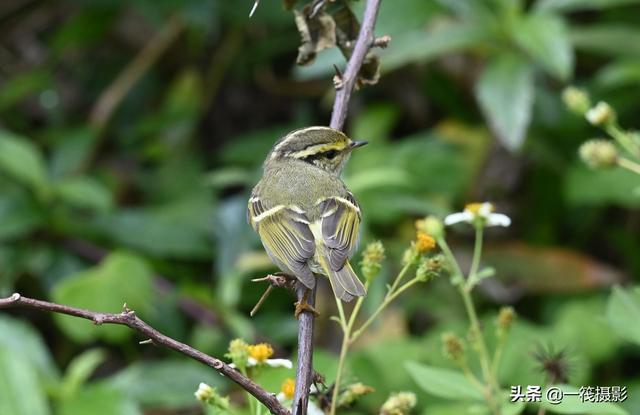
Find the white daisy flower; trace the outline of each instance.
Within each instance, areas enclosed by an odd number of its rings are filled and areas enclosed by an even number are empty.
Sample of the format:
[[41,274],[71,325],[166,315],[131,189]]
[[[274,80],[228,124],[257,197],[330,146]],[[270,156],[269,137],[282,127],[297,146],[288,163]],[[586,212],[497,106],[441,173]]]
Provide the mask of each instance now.
[[[294,395],[295,385],[295,379],[288,378],[282,383],[281,390],[276,396],[279,402],[283,403],[287,406],[291,407]],[[324,413],[316,403],[310,400],[309,401],[307,411],[307,415],[325,415]],[[318,392],[314,385],[311,385],[310,391],[311,393]]]
[[478,224],[484,227],[495,226],[509,227],[511,223],[511,219],[506,215],[498,213],[494,213],[495,209],[493,204],[486,202],[484,203],[475,203],[467,204],[462,212],[459,212],[448,215],[444,220],[444,224],[448,226],[463,222],[474,224]]
[[[293,367],[292,361],[287,359],[270,359],[274,352],[272,346],[266,343],[262,343],[253,345],[248,345],[244,343],[240,346],[245,349],[248,355],[246,358],[246,367],[251,367],[264,365],[272,367],[283,367],[291,370]],[[237,366],[233,363],[229,365],[234,368]]]

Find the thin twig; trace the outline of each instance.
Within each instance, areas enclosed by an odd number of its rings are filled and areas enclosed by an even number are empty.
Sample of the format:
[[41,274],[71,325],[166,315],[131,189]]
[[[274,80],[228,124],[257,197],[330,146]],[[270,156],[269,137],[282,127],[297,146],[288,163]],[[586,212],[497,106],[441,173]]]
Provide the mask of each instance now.
[[343,126],[346,119],[351,94],[356,82],[358,74],[365,58],[370,48],[374,43],[374,28],[381,0],[368,0],[365,9],[362,25],[351,56],[349,60],[345,71],[342,77],[342,88],[337,90],[330,125],[332,128],[340,130]]
[[102,130],[107,123],[114,111],[130,90],[137,82],[162,55],[183,30],[184,26],[182,19],[179,16],[175,15],[169,19],[164,27],[151,40],[102,94],[91,111],[88,122],[99,130]]
[[135,312],[126,308],[119,314],[97,312],[24,297],[16,293],[7,298],[0,298],[0,308],[26,307],[83,318],[91,321],[97,325],[108,324],[123,325],[141,333],[155,345],[160,345],[176,351],[202,363],[216,370],[223,375],[229,378],[252,395],[268,408],[273,414],[282,415],[291,415],[289,411],[277,400],[274,394],[268,392],[233,368],[219,359],[215,358],[163,334],[159,332],[137,317]]
[[[369,50],[374,43],[374,28],[381,0],[367,0],[363,19],[353,52],[347,64],[346,70],[341,76],[341,84],[336,93],[331,120],[330,127],[339,130],[343,128],[346,118],[351,94],[356,82],[357,77],[364,60]],[[306,415],[312,374],[312,354],[314,315],[309,312],[303,312],[299,317],[298,348],[298,364],[296,376],[296,382],[292,414],[297,415]],[[306,300],[312,305],[315,303],[315,297],[316,293],[314,288]],[[302,301],[304,289],[299,289],[297,293],[298,301]]]

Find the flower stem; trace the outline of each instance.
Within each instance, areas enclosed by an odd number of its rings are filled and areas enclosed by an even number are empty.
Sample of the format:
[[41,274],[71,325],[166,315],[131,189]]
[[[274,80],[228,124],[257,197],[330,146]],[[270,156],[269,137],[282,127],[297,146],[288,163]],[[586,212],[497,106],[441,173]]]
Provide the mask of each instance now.
[[628,153],[636,157],[640,157],[640,147],[635,143],[631,137],[628,132],[625,131],[615,122],[606,127],[607,133],[613,137]]
[[474,250],[470,269],[466,284],[465,284],[468,290],[472,289],[475,284],[481,256],[483,243],[483,228],[480,226],[476,226],[476,230],[474,246]]
[[477,346],[478,355],[484,380],[487,384],[488,393],[486,395],[487,403],[495,414],[499,415],[500,411],[496,402],[500,389],[491,368],[489,355],[481,329],[475,308],[470,294],[473,284],[469,284],[469,280],[473,281],[479,267],[482,248],[483,229],[477,226],[472,262],[469,275],[465,282],[463,273],[449,246],[443,238],[439,238],[438,243],[447,258],[454,268],[454,282],[458,280],[464,282],[458,283],[454,283],[463,299],[464,304],[471,326],[471,331]]
[[619,157],[617,163],[620,167],[625,168],[637,174],[640,174],[640,164],[628,159],[621,157]]
[[[335,415],[337,403],[344,366],[349,349],[354,342],[385,308],[390,303],[399,295],[411,286],[420,281],[415,278],[406,283],[398,288],[399,284],[414,263],[410,262],[403,267],[394,280],[382,303],[366,321],[354,333],[353,331],[357,317],[364,301],[364,297],[359,297],[347,321],[341,300],[336,298],[340,324],[343,331],[343,336],[338,364],[333,388],[330,411],[330,415]],[[370,285],[367,282],[366,289]]]

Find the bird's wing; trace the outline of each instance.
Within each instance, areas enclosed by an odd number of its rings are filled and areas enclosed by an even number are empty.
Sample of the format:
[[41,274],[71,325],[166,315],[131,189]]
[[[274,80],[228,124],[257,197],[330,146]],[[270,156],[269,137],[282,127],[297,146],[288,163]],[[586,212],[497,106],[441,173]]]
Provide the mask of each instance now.
[[348,193],[345,197],[330,197],[320,202],[322,222],[322,233],[324,245],[327,247],[327,254],[328,264],[332,271],[336,271],[341,270],[357,246],[359,229],[361,218],[360,208],[352,194]]
[[253,196],[249,199],[247,216],[249,222],[259,235],[267,252],[283,270],[290,270],[307,288],[313,288],[315,284],[315,278],[307,263],[309,259],[313,258],[315,251],[315,243],[313,234],[309,227],[309,221],[304,211],[296,206],[277,205],[272,207],[267,207],[257,196]]
[[362,296],[366,295],[366,289],[349,264],[348,260],[357,246],[359,226],[361,221],[360,209],[355,199],[351,193],[347,193],[346,197],[331,197],[320,202],[321,214],[321,231],[324,247],[321,262],[326,264],[325,266],[329,268],[328,273],[332,286],[337,297],[348,302],[355,296]]

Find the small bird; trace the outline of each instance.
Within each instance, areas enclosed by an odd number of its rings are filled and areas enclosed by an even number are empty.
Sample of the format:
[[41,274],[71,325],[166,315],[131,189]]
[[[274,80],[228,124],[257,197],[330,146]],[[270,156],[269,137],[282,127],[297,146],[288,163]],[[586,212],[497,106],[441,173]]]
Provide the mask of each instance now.
[[[366,290],[348,262],[356,247],[361,216],[361,210],[356,200],[340,178],[341,172],[354,149],[365,145],[367,141],[353,141],[340,131],[327,127],[315,126],[292,131],[275,143],[263,165],[263,176],[253,190],[248,203],[247,220],[258,234],[266,251],[273,262],[286,274],[294,276],[309,289],[314,289],[316,281],[314,274],[327,275],[336,298],[346,301],[366,294]],[[296,316],[304,310],[315,311],[306,303],[308,290],[301,302],[296,305]]]

